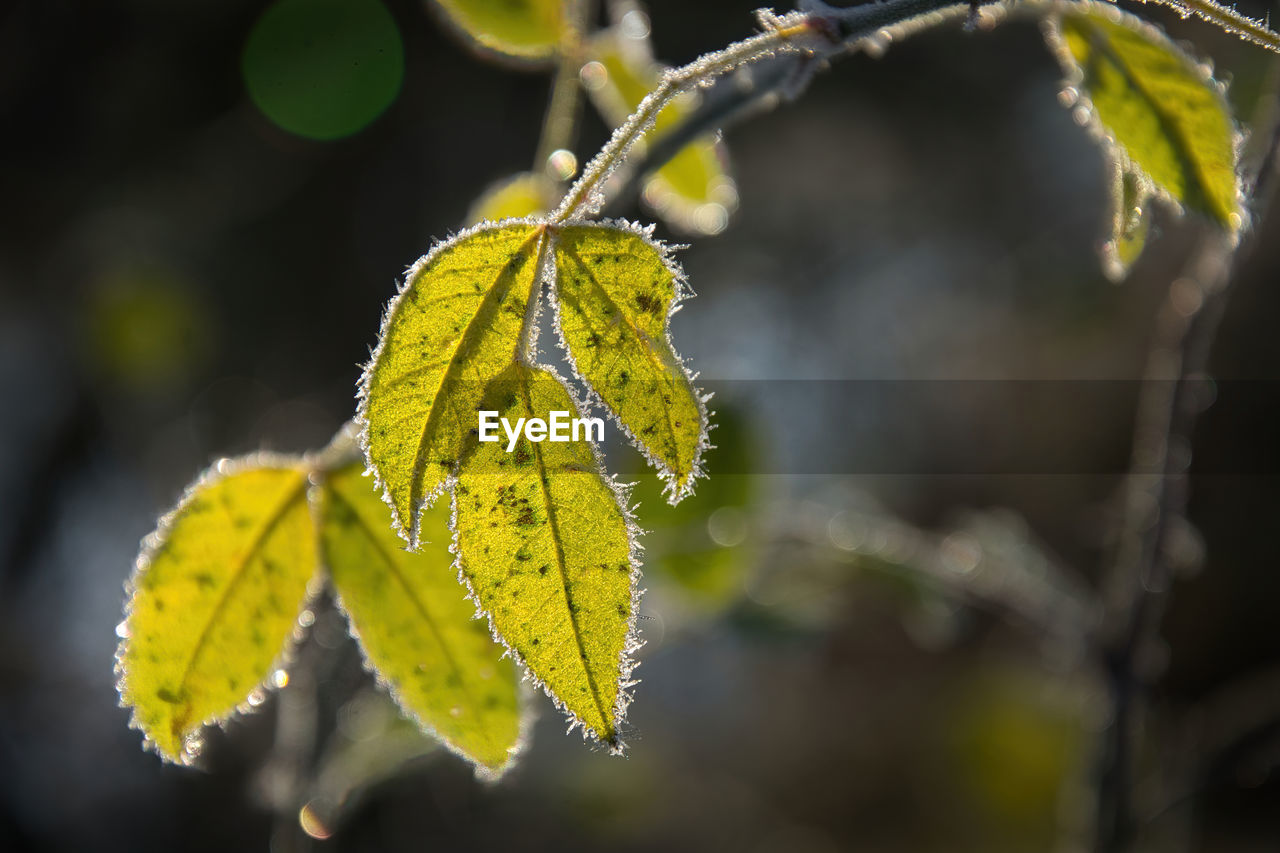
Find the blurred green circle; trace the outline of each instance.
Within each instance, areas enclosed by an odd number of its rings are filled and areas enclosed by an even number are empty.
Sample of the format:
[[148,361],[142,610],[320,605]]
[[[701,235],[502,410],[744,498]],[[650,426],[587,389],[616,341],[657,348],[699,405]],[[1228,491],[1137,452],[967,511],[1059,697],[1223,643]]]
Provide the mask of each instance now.
[[278,0],[259,17],[247,39],[242,59],[242,72],[249,95],[258,108],[275,124],[300,136],[320,140],[338,139],[361,130],[381,114],[397,96],[404,74],[404,51],[395,21],[379,0]]

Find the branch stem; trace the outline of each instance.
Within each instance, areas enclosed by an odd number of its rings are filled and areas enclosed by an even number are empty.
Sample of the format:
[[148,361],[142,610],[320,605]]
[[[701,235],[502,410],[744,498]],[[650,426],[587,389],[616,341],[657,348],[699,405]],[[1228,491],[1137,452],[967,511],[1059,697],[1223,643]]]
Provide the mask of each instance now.
[[720,52],[708,54],[683,67],[666,72],[660,84],[642,100],[636,110],[616,131],[600,152],[594,157],[551,216],[551,222],[557,224],[573,218],[589,216],[598,211],[602,202],[598,189],[612,172],[624,161],[634,145],[653,124],[658,114],[672,99],[704,82],[729,72],[746,63],[777,52],[803,50],[804,37],[814,33],[814,19],[798,12],[780,18],[765,18],[767,29],[762,33],[731,45]]
[[593,0],[570,0],[563,5],[564,27],[557,55],[557,62],[550,97],[533,163],[533,172],[545,174],[551,155],[558,150],[571,148],[577,131],[581,89],[578,78],[582,62],[582,35],[593,4]]
[[[1149,357],[1135,424],[1131,470],[1126,486],[1125,507],[1115,560],[1107,580],[1107,610],[1100,652],[1111,694],[1111,720],[1102,740],[1098,774],[1094,849],[1099,853],[1117,853],[1130,847],[1135,834],[1132,798],[1135,745],[1140,726],[1141,700],[1148,676],[1142,663],[1156,635],[1174,573],[1177,554],[1172,553],[1170,532],[1186,517],[1191,434],[1206,401],[1200,392],[1232,282],[1253,244],[1256,230],[1241,240],[1217,231],[1204,237],[1182,275],[1172,281],[1157,320],[1157,331]],[[1269,141],[1247,184],[1258,220],[1275,190],[1277,153],[1280,149],[1280,124],[1272,114]]]
[[1191,14],[1217,26],[1227,32],[1280,54],[1280,35],[1270,30],[1265,23],[1251,19],[1230,8],[1223,6],[1212,0],[1139,0],[1141,2],[1170,7],[1184,16]]

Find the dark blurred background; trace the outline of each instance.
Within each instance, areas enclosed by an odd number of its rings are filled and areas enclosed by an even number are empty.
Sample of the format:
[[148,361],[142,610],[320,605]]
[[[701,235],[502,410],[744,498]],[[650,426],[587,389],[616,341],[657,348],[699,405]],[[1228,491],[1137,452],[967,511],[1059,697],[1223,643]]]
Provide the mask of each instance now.
[[[1126,284],[1106,283],[1095,253],[1106,219],[1103,157],[1058,101],[1061,75],[1031,20],[965,35],[957,23],[834,65],[799,99],[726,134],[741,205],[724,234],[695,238],[681,255],[698,296],[674,319],[675,344],[716,388],[722,429],[702,494],[676,512],[645,499],[639,521],[651,529],[630,755],[620,760],[585,746],[544,698],[525,761],[495,786],[396,722],[325,603],[290,687],[210,739],[202,769],[162,766],[116,705],[112,661],[126,580],[140,540],[211,460],[263,448],[298,451],[320,446],[352,414],[354,385],[400,271],[463,222],[468,206],[491,181],[531,167],[550,75],[482,61],[453,39],[420,1],[385,0],[404,48],[404,75],[391,106],[354,136],[315,142],[278,128],[250,102],[240,60],[262,0],[19,0],[0,11],[0,789],[0,848],[11,850],[430,849],[1067,850],[1088,831],[1095,739],[1106,722],[1107,698],[1088,644],[1091,593],[1109,562],[1137,395],[1157,306],[1202,226],[1157,212],[1159,232]],[[1275,332],[1280,221],[1261,224],[1211,358],[1220,398],[1197,426],[1186,549],[1204,556],[1171,595],[1138,771],[1143,850],[1280,850],[1277,516],[1280,341]],[[677,64],[751,32],[751,2],[661,2],[649,4],[657,56]],[[1241,111],[1250,111],[1269,70],[1264,54],[1209,28],[1144,9],[1215,60]],[[580,161],[599,147],[608,129],[586,110],[577,148]],[[615,470],[640,470],[634,452],[611,447]]]

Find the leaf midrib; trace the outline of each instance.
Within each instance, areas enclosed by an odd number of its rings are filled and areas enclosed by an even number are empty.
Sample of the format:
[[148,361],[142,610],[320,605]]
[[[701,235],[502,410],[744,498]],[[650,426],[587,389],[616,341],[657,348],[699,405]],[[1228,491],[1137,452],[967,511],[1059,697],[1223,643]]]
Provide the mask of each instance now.
[[[329,496],[344,506],[355,521],[355,526],[371,544],[378,557],[382,560],[426,625],[442,651],[448,667],[457,678],[460,689],[470,706],[482,712],[482,706],[468,688],[464,672],[458,663],[434,619],[416,592],[408,582],[400,568],[354,505],[331,485],[325,488]],[[501,751],[501,747],[492,738],[486,727],[480,726],[481,735],[492,749]]]
[[[547,470],[540,442],[530,442],[533,447],[533,454],[536,461],[537,473],[551,531],[552,542],[565,605],[577,650],[591,693],[593,702],[603,724],[609,728],[603,740],[612,741],[615,735],[613,716],[604,709],[599,689],[588,662],[577,619],[573,610],[566,565],[555,505],[549,491]],[[529,377],[526,372],[520,384],[528,418],[536,416],[529,391]]]
[[[559,247],[562,252],[573,259],[605,300],[612,306],[621,320],[635,335],[638,339],[652,341],[653,339],[634,324],[616,300],[612,298],[608,292],[576,251],[560,243]],[[652,364],[659,369],[659,373],[669,371],[673,378],[684,373],[675,365],[667,365],[655,351],[655,347],[643,346],[641,348]],[[677,462],[681,461],[679,457],[679,442],[670,407],[660,406],[666,420],[673,445],[677,452]],[[668,383],[674,392],[679,390],[678,382],[672,381]],[[588,384],[592,391],[603,398],[590,382]],[[641,440],[637,435],[637,442]]]
[[[465,345],[473,343],[473,338],[484,330],[477,331],[477,324],[482,316],[487,316],[493,309],[495,303],[500,304],[510,290],[510,284],[505,288],[500,288],[509,260],[524,252],[533,241],[545,238],[545,230],[535,229],[529,238],[520,244],[519,249],[508,258],[508,262],[501,265],[496,279],[488,287],[478,309],[472,316],[453,348],[447,368],[443,371],[432,398],[431,408],[419,437],[412,471],[408,509],[409,515],[408,523],[401,526],[410,531],[413,544],[417,545],[420,517],[418,509],[423,499],[422,488],[426,460],[425,455],[430,436],[434,435],[438,421],[439,412],[443,407],[439,404],[442,390],[448,385],[453,383],[462,367],[461,355],[471,349]],[[530,288],[537,277],[538,272],[536,263],[530,278]]]
[[1167,114],[1158,99],[1149,92],[1124,59],[1114,48],[1110,35],[1090,21],[1083,19],[1090,33],[1089,44],[1113,64],[1136,94],[1149,106],[1174,147],[1189,176],[1195,184],[1195,188],[1211,209],[1215,218],[1223,218],[1224,225],[1226,215],[1218,209],[1218,201],[1211,191],[1198,159],[1191,155],[1195,148],[1186,137],[1183,127],[1171,116]]
[[[201,629],[176,686],[177,695],[183,696],[196,663],[206,647],[213,627],[226,605],[233,591],[242,579],[253,559],[264,546],[267,540],[295,505],[304,499],[308,483],[306,476],[300,471],[295,471],[299,479],[298,484],[289,490],[279,505],[262,525],[236,564],[227,583]],[[183,713],[174,716],[173,727],[175,736],[180,736],[182,730],[188,723],[193,704],[188,700],[183,703]]]

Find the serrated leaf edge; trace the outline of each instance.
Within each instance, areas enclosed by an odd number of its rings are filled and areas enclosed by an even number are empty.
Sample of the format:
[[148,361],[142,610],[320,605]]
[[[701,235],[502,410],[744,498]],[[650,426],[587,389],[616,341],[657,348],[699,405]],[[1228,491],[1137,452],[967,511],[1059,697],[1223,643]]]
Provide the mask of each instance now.
[[[391,511],[392,527],[413,551],[418,547],[418,520],[423,509],[431,507],[442,494],[453,489],[457,478],[458,459],[447,477],[422,497],[417,507],[410,507],[410,519],[402,519],[387,486],[372,459],[370,445],[370,423],[368,418],[369,394],[373,371],[383,352],[391,324],[404,301],[405,294],[421,270],[433,262],[443,251],[484,231],[516,225],[546,226],[546,216],[531,216],[479,222],[436,241],[428,251],[407,268],[397,286],[397,291],[385,307],[380,323],[376,346],[372,350],[357,382],[357,408],[353,420],[357,430],[357,440],[368,472],[372,472],[376,489]],[[535,285],[530,302],[536,304],[544,283],[541,279],[545,272],[538,270],[539,281]],[[522,345],[516,344],[512,352]]]
[[[713,395],[701,391],[695,384],[698,374],[689,370],[686,361],[674,346],[671,336],[671,319],[681,308],[684,302],[696,295],[688,283],[682,267],[674,258],[673,253],[687,246],[668,244],[653,237],[654,225],[645,226],[623,219],[576,219],[564,222],[555,227],[610,227],[633,234],[657,252],[663,264],[673,276],[674,295],[664,321],[664,340],[670,348],[697,404],[699,419],[699,439],[694,451],[687,480],[681,485],[677,473],[656,455],[650,452],[621,418],[603,399],[580,370],[567,343],[561,323],[558,268],[555,273],[551,286],[550,308],[559,348],[566,362],[585,388],[586,398],[592,409],[603,409],[635,449],[639,451],[664,482],[664,494],[673,506],[694,492],[697,480],[707,477],[702,464],[703,455],[713,446],[709,443],[710,421],[707,405]],[[551,232],[553,257],[558,231],[553,228]]]
[[[133,612],[140,581],[155,557],[166,545],[174,524],[200,492],[240,473],[261,468],[294,471],[305,481],[309,473],[305,458],[300,456],[262,451],[244,456],[218,459],[188,485],[176,506],[160,518],[155,529],[143,539],[131,573],[124,585],[125,597],[122,623],[126,634],[119,639],[113,658],[113,670],[118,700],[117,705],[130,711],[128,727],[143,733],[143,750],[152,751],[168,763],[193,765],[199,758],[199,750],[187,751],[187,744],[198,744],[205,729],[216,726],[223,729],[234,719],[257,711],[263,702],[252,703],[249,697],[268,695],[278,689],[273,682],[272,673],[279,669],[286,670],[294,661],[297,648],[307,635],[301,618],[324,589],[317,574],[307,583],[307,590],[299,606],[293,630],[262,680],[246,694],[245,699],[222,714],[216,714],[190,725],[183,737],[184,749],[180,756],[171,756],[164,752],[139,720],[137,706],[129,704],[125,698],[126,681],[130,677],[123,661],[131,639],[128,624]],[[315,531],[317,552],[319,547],[318,527]],[[304,488],[303,501],[309,500]]]
[[[593,459],[594,472],[609,488],[623,517],[628,541],[628,560],[630,567],[630,602],[626,636],[620,654],[617,690],[612,719],[615,739],[611,742],[602,739],[557,696],[542,679],[535,674],[520,654],[498,631],[492,614],[485,610],[465,571],[459,541],[457,518],[457,490],[452,487],[449,527],[453,535],[449,550],[455,557],[454,564],[459,582],[466,591],[466,597],[476,606],[476,618],[486,618],[493,638],[517,664],[523,672],[523,679],[542,691],[569,720],[567,734],[580,727],[584,740],[599,743],[614,755],[625,755],[626,745],[623,736],[627,711],[633,699],[632,689],[641,682],[632,676],[639,663],[634,656],[644,644],[637,627],[640,602],[645,592],[640,586],[642,563],[639,555],[643,548],[638,539],[645,533],[636,522],[630,500],[631,484],[623,484],[605,471],[601,455],[595,443],[587,439]],[[564,388],[579,411],[584,411],[583,402],[573,388],[552,366],[528,362],[528,368],[544,371]]]
[[[335,605],[344,618],[348,634],[355,642],[360,653],[362,668],[373,677],[377,686],[387,694],[403,717],[413,722],[420,732],[443,745],[447,750],[472,766],[475,777],[482,782],[493,783],[501,779],[518,761],[528,747],[536,715],[529,689],[524,687],[522,678],[518,698],[518,733],[515,743],[507,749],[507,760],[495,768],[483,764],[456,745],[418,715],[403,698],[401,693],[373,662],[352,617],[332,579],[330,569],[322,548],[320,552],[320,571],[332,593]],[[327,476],[324,481],[312,485],[308,498],[317,533],[322,544],[321,493],[328,487]]]

